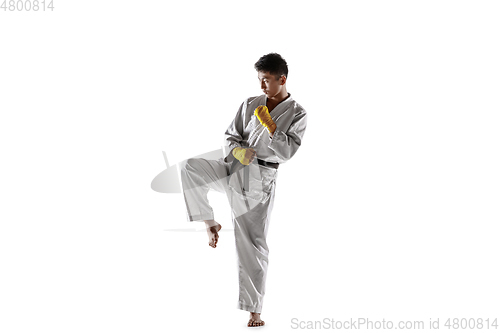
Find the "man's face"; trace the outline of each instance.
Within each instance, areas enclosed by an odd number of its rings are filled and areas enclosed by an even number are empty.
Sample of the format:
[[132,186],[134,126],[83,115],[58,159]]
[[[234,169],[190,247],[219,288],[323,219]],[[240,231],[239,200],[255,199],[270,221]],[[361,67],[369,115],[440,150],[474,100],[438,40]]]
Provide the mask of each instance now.
[[276,80],[275,76],[270,74],[269,72],[263,72],[259,71],[258,74],[258,78],[260,82],[261,86],[261,88],[268,98],[275,96],[280,93],[283,88],[284,78],[286,77],[282,76],[281,76],[279,80]]

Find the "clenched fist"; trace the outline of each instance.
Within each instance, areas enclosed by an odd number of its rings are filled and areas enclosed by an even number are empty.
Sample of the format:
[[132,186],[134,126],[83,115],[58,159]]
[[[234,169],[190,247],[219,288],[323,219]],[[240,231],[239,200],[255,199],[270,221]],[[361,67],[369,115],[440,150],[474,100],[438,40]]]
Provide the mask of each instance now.
[[262,106],[259,106],[255,109],[254,114],[259,120],[262,125],[266,127],[271,134],[273,134],[276,129],[276,125],[272,119],[268,110],[267,106],[260,105]]
[[235,147],[232,152],[233,156],[237,159],[244,165],[248,165],[253,162],[253,161],[256,156],[256,151],[251,148],[247,148]]

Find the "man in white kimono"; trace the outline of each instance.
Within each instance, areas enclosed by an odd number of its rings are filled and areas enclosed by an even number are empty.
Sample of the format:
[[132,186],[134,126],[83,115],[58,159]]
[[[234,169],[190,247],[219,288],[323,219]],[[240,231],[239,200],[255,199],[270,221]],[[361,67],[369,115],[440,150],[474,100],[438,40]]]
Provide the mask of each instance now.
[[271,53],[260,58],[255,65],[263,94],[259,96],[247,98],[241,105],[225,134],[228,155],[218,160],[208,160],[200,158],[187,159],[181,169],[183,191],[187,209],[188,221],[202,221],[206,223],[210,246],[215,248],[218,241],[221,225],[215,221],[213,211],[207,199],[207,192],[212,189],[226,194],[231,205],[239,270],[239,297],[237,308],[251,312],[248,326],[261,326],[265,323],[260,317],[264,296],[269,253],[266,237],[274,201],[278,166],[289,160],[298,150],[305,132],[307,121],[306,111],[293,99],[286,89],[288,70],[286,62],[279,54]]

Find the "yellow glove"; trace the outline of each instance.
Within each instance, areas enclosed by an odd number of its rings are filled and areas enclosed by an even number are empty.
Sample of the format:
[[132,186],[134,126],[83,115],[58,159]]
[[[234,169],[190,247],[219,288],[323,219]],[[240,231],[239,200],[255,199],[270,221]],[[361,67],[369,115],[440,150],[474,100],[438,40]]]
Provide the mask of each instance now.
[[244,165],[249,165],[250,161],[250,157],[246,158],[247,153],[247,149],[239,147],[235,147],[232,152],[233,156],[237,159]]
[[254,114],[259,119],[260,123],[268,129],[271,134],[276,130],[276,125],[273,121],[269,113],[267,106],[266,106],[260,105],[262,106],[259,106],[255,109]]

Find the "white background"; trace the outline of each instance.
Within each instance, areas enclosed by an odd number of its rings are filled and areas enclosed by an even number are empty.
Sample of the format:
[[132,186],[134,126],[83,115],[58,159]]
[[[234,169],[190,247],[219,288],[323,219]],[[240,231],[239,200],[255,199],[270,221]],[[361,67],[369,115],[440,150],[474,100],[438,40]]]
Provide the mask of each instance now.
[[[421,321],[439,318],[443,331],[446,318],[495,318],[499,313],[499,171],[500,5],[494,1],[259,1],[243,4],[227,1],[58,1],[54,2],[55,11],[21,12],[0,11],[0,123],[1,161],[0,298],[0,332],[233,332],[246,329],[248,312],[236,309],[238,293],[236,259],[229,207],[222,194],[209,194],[217,219],[224,227],[217,249],[210,248],[202,222],[187,223],[184,202],[180,194],[161,194],[150,189],[152,179],[166,167],[161,151],[165,151],[171,164],[221,147],[224,132],[244,98],[262,94],[253,65],[264,53],[279,52],[289,64],[288,92],[308,111],[308,127],[301,147],[293,159],[280,167],[274,209],[268,236],[270,252],[268,277],[262,317],[267,331],[292,331],[291,318],[301,321],[358,318]],[[166,230],[191,228],[192,232]]]

